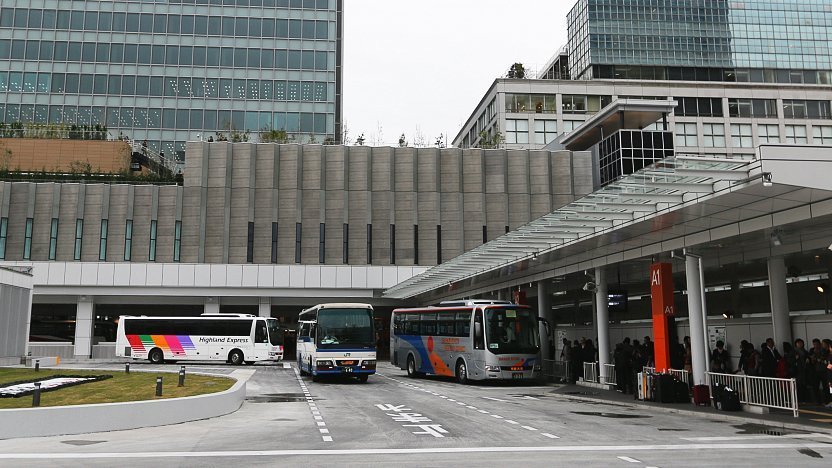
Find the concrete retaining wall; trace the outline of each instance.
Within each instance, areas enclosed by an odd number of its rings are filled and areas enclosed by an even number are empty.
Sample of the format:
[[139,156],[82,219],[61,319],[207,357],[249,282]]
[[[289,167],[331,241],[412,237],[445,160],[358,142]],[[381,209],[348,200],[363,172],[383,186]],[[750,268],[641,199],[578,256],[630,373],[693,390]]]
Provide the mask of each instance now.
[[238,380],[229,390],[219,393],[172,399],[134,402],[40,408],[10,409],[0,410],[0,439],[65,435],[133,429],[174,424],[216,417],[231,413],[240,408],[246,396],[246,382],[252,373],[236,371],[230,376]]
[[72,359],[75,357],[74,352],[74,345],[71,343],[66,343],[62,342],[58,343],[37,343],[29,343],[29,351],[32,357],[59,357],[63,360],[68,359]]

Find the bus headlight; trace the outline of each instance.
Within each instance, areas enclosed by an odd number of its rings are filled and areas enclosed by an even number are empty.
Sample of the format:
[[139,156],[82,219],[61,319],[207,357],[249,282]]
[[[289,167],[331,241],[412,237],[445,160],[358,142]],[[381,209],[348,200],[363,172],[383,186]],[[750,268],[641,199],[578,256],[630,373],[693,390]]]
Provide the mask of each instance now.
[[540,364],[535,364],[533,368],[533,371],[541,371],[542,367]]
[[485,368],[486,371],[491,372],[500,372],[500,366],[496,366],[486,365]]
[[375,366],[376,364],[376,360],[364,360],[362,364],[366,366]]

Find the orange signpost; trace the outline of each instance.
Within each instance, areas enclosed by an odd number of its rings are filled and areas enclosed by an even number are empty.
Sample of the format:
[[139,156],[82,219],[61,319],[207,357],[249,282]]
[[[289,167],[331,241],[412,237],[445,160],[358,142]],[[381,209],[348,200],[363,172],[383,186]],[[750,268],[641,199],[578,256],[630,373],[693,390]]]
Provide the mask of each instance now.
[[670,361],[670,333],[668,325],[668,319],[675,315],[673,292],[672,265],[668,263],[657,263],[650,266],[650,278],[652,301],[652,314],[653,324],[655,368],[657,372],[663,372],[671,368]]

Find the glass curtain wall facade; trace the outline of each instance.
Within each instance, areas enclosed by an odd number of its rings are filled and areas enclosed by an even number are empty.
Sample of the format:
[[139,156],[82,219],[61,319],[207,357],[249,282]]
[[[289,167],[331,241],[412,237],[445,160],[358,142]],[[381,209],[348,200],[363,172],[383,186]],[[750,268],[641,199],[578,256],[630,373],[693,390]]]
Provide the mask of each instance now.
[[569,59],[571,76],[578,79],[598,78],[827,84],[832,83],[832,0],[745,0],[741,2],[724,0],[579,0],[568,15]]
[[7,126],[16,123],[105,126],[111,137],[125,136],[138,141],[146,140],[151,148],[184,158],[184,141],[212,137],[215,133],[248,132],[254,142],[262,130],[283,130],[296,142],[337,142],[340,132],[341,13],[343,0],[154,0],[86,1],[77,0],[0,0],[0,121]]

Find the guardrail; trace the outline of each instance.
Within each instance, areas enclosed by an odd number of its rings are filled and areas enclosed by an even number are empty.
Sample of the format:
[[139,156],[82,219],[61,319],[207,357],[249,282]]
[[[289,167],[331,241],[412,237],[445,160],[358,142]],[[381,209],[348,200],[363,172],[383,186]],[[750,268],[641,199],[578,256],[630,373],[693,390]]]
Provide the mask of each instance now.
[[584,381],[594,383],[599,383],[598,368],[597,363],[593,362],[583,362],[583,377]]
[[710,386],[720,384],[731,388],[737,392],[741,403],[749,405],[792,411],[795,418],[799,416],[796,381],[795,379],[784,379],[730,374],[708,373],[706,375]]
[[542,362],[542,373],[543,377],[553,381],[558,380],[569,381],[569,361],[550,360],[544,359]]
[[617,384],[617,379],[615,365],[613,364],[604,364],[600,378],[600,383],[613,384],[613,385]]
[[[668,369],[666,372],[672,375],[677,379],[687,384],[690,384],[690,372],[685,370],[673,369]],[[656,373],[655,367],[648,367],[646,366],[642,368],[644,373]]]

